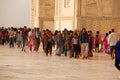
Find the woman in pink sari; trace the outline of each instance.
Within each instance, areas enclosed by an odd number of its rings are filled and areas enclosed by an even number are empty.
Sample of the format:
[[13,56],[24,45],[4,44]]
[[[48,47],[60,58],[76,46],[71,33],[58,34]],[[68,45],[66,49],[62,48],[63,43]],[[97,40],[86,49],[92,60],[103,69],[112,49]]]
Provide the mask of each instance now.
[[107,32],[105,36],[104,37],[104,41],[103,39],[104,43],[104,49],[105,53],[108,53],[108,49],[107,51],[108,47],[108,34]]

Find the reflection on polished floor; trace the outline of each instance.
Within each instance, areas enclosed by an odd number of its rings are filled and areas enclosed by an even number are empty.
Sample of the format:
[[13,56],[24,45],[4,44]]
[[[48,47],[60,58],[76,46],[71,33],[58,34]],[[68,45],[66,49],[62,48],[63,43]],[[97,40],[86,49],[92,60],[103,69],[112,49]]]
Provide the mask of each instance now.
[[120,80],[120,73],[114,66],[114,60],[111,60],[110,56],[106,54],[102,53],[95,53],[93,58],[92,58],[88,60],[74,59],[70,59],[66,57],[62,56],[61,57],[55,56],[56,55],[46,57],[42,50],[40,49],[39,53],[30,53],[27,51],[26,53],[21,51],[21,49],[16,49],[18,48],[11,49],[7,46],[0,46],[0,80]]

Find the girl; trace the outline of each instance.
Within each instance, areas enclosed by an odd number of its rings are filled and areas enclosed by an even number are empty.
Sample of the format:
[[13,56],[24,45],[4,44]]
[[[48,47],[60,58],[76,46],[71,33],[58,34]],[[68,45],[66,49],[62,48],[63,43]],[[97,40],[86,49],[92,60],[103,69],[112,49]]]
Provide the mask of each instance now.
[[100,40],[99,35],[96,35],[95,40],[95,52],[99,52],[99,46]]
[[73,57],[77,58],[78,48],[78,37],[77,33],[75,33],[73,39],[72,38],[73,50],[72,57]]

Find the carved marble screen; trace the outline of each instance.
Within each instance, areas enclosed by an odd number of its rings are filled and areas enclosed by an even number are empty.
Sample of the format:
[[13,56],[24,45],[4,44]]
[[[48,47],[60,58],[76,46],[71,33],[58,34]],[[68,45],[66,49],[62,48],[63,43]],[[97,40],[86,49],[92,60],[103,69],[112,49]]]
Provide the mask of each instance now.
[[64,8],[70,8],[71,6],[71,0],[64,0]]
[[110,16],[111,17],[112,16],[113,4],[113,0],[83,0],[82,3],[82,15],[85,16],[93,16],[97,17]]

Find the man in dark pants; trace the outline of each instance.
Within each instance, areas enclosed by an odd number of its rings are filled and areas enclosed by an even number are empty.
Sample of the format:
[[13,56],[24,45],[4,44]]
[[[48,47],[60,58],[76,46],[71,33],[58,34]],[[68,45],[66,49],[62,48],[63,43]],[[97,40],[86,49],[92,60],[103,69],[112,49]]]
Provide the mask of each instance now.
[[120,40],[119,40],[116,45],[115,48],[116,55],[115,62],[115,66],[120,72]]

